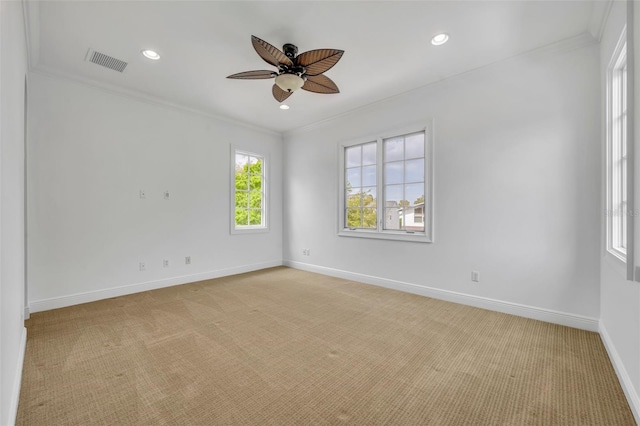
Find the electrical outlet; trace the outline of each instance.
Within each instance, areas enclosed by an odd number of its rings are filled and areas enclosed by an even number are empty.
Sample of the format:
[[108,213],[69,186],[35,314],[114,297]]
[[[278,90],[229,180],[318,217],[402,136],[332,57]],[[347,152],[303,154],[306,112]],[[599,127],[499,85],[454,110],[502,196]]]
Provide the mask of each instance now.
[[185,259],[185,263],[186,265],[190,265],[191,263],[191,258],[190,256],[186,256]]
[[164,261],[163,259],[163,267],[165,268],[169,267],[169,261],[165,259]]
[[141,199],[145,199],[146,197],[146,191],[142,189],[139,192],[139,198]]
[[480,278],[480,273],[477,271],[472,271],[471,278],[472,281],[475,282],[479,282]]
[[139,270],[141,271],[145,271],[146,269],[146,264],[144,262],[140,262],[139,265]]
[[309,256],[310,256],[310,250],[308,247],[306,250],[306,255]]

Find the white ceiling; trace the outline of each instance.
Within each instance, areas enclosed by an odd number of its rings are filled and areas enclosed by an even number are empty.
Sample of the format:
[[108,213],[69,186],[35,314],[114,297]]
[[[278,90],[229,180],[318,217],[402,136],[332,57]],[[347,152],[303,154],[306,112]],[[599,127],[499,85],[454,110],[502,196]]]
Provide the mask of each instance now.
[[[445,78],[589,31],[596,34],[606,8],[602,2],[576,1],[477,1],[454,1],[299,1],[295,2],[271,1],[215,1],[203,2],[167,1],[99,2],[93,1],[29,2],[27,7],[31,65],[33,69],[67,76],[105,86],[133,92],[185,107],[278,131],[295,129]],[[224,77],[242,71],[271,68],[256,53],[249,42],[252,34],[278,47],[287,42],[297,45],[300,52],[321,48],[345,49],[345,54],[338,64],[326,73],[340,88],[341,94],[324,95],[301,91],[294,93],[286,102],[292,109],[283,112],[271,95],[272,80],[232,80]],[[89,47],[130,63],[123,74],[84,61]],[[437,47],[430,45],[431,36],[442,31],[449,33],[451,38],[447,44]],[[161,52],[161,61],[153,62],[143,57],[139,52],[147,47]]]

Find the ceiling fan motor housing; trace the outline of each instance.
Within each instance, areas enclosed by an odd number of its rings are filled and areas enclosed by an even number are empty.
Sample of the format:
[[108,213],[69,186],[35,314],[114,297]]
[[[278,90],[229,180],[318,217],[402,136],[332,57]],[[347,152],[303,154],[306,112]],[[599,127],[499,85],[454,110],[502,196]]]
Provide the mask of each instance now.
[[297,46],[296,46],[292,44],[288,43],[283,45],[283,51],[288,58],[293,59],[297,56],[298,50]]
[[298,49],[295,45],[288,43],[283,45],[283,51],[287,57],[291,59],[294,65],[290,66],[283,64],[279,65],[280,70],[279,74],[294,74],[302,78],[305,72],[305,68],[297,64],[296,60]]

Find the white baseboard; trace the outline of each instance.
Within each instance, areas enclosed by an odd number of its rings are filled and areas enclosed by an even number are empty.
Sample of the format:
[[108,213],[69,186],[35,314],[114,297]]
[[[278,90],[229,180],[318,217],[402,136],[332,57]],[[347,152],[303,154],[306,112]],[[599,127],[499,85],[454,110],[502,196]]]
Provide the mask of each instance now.
[[626,397],[636,421],[637,424],[640,424],[640,397],[635,389],[623,363],[602,321],[600,321],[599,327],[599,331],[605,347]]
[[44,311],[121,296],[151,290],[205,280],[244,273],[283,265],[281,260],[273,261],[205,272],[196,274],[175,277],[159,280],[139,283],[87,292],[80,293],[52,298],[37,300],[29,302],[28,312],[32,313]]
[[26,350],[27,334],[27,329],[23,326],[18,356],[18,361],[13,384],[9,412],[9,424],[14,426],[17,416],[21,387],[22,373]]
[[293,268],[365,283],[442,300],[533,319],[595,332],[599,331],[599,319],[541,308],[493,299],[445,290],[404,282],[320,266],[289,260],[285,260],[282,264]]

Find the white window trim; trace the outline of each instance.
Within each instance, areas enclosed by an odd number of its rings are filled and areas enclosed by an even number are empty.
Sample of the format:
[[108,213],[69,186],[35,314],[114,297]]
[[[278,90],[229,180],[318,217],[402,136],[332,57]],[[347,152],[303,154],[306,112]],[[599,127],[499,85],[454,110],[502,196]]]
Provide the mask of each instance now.
[[621,219],[616,215],[625,215],[628,213],[619,211],[617,207],[619,194],[615,194],[614,189],[619,188],[623,183],[619,181],[620,177],[615,175],[612,165],[613,161],[618,158],[617,152],[619,148],[613,145],[617,142],[614,133],[616,130],[613,124],[614,107],[613,102],[614,93],[611,93],[615,83],[614,80],[622,58],[626,58],[626,26],[622,32],[607,68],[606,83],[605,81],[606,115],[605,135],[606,141],[606,196],[606,252],[625,264],[627,260],[627,254],[616,246],[614,240],[614,232],[618,226],[614,222]]
[[[270,179],[270,158],[268,153],[262,153],[244,149],[232,144],[230,148],[230,198],[230,206],[229,210],[230,214],[230,233],[236,235],[260,233],[270,232],[270,193],[269,189]],[[248,155],[256,157],[261,157],[264,159],[263,166],[263,220],[264,225],[256,226],[245,226],[238,228],[235,223],[235,158],[236,154]]]
[[[338,207],[338,236],[351,237],[429,243],[433,242],[434,217],[433,210],[433,189],[434,185],[433,168],[434,161],[433,138],[433,122],[428,120],[427,124],[421,123],[386,131],[379,134],[338,143],[339,168],[338,191],[339,196]],[[382,146],[382,141],[389,138],[423,131],[425,135],[425,203],[423,215],[428,219],[424,220],[425,232],[417,232],[383,230],[384,214],[383,197],[383,174],[378,170],[377,177],[377,216],[378,220],[377,229],[373,230],[363,229],[350,229],[345,227],[345,198],[344,194],[345,180],[345,148],[369,142],[377,142],[377,163],[383,159]]]

